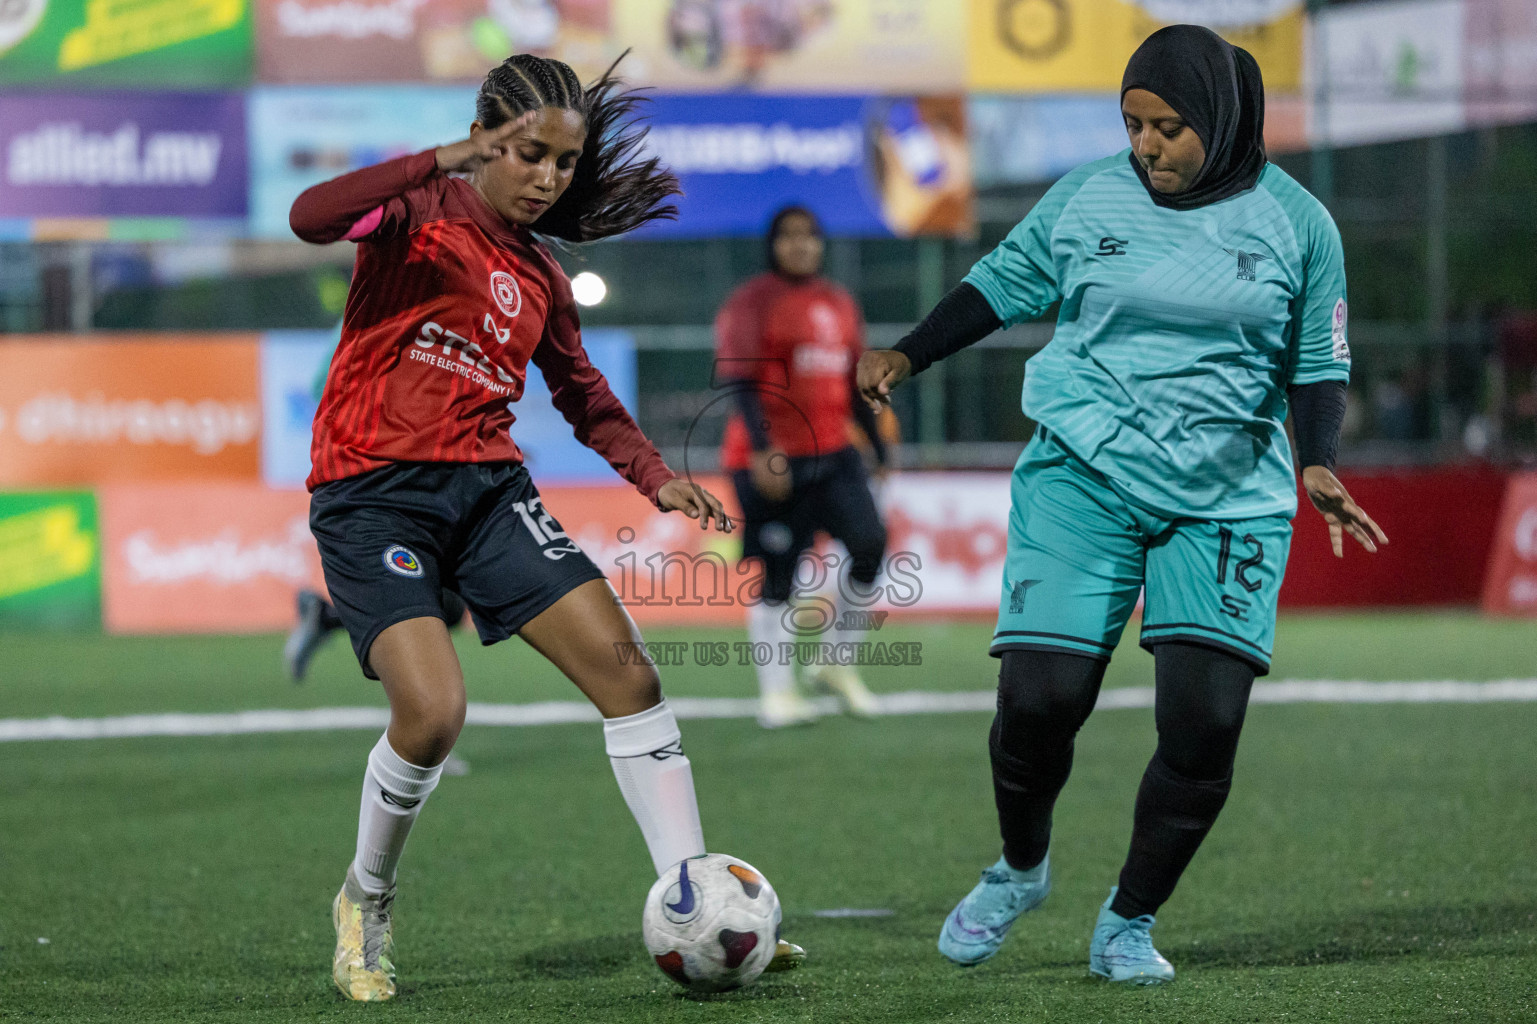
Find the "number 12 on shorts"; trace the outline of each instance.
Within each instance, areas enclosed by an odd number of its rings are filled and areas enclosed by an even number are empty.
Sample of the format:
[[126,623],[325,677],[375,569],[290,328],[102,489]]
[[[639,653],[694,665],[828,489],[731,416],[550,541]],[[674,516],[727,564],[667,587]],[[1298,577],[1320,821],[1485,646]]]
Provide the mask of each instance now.
[[[1236,562],[1233,573],[1233,579],[1251,593],[1259,591],[1263,585],[1262,581],[1250,578],[1247,574],[1251,570],[1257,569],[1263,562],[1264,550],[1263,544],[1251,534],[1245,534],[1239,542],[1252,549],[1252,555]],[[1229,566],[1233,556],[1234,534],[1228,526],[1221,526],[1219,530],[1219,551],[1217,565],[1217,582],[1221,585],[1226,585]]]
[[[1250,569],[1258,569],[1265,559],[1265,546],[1250,533],[1236,539],[1255,553],[1234,563],[1233,530],[1226,526],[1216,528],[1219,545],[1217,549],[1217,582],[1222,586],[1228,586],[1228,565],[1233,564],[1233,580],[1251,594],[1266,585],[1261,581],[1250,577]],[[1250,604],[1226,594],[1222,596],[1222,614],[1247,623]]]
[[553,560],[558,560],[567,554],[578,553],[580,549],[575,546],[543,507],[541,498],[536,496],[526,501],[513,502],[512,507],[518,514],[546,557]]

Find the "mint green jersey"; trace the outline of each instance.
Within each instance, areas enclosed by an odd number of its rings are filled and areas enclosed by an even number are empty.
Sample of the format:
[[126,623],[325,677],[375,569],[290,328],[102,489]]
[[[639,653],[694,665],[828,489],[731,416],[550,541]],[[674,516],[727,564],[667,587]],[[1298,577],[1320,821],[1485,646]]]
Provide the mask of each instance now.
[[1349,378],[1345,278],[1339,233],[1323,206],[1275,164],[1266,165],[1255,189],[1192,211],[1155,206],[1123,153],[1076,168],[1056,184],[997,248],[978,262],[965,279],[982,293],[1005,325],[1030,320],[1061,300],[1054,339],[1027,363],[1022,409],[1109,481],[1125,498],[1161,515],[1210,519],[1240,519],[1296,513],[1296,483],[1285,428],[1288,386]]

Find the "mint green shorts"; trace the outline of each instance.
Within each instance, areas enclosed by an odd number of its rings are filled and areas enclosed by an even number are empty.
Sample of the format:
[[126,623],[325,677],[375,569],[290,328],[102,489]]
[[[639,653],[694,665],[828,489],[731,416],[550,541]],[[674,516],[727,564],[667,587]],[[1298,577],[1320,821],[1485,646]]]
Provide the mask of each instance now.
[[1123,499],[1104,476],[1071,453],[1040,428],[1016,464],[1012,481],[1007,555],[998,620],[990,651],[995,657],[1007,650],[1059,651],[1108,660],[1145,587],[1141,645],[1149,649],[1166,640],[1192,643],[1223,650],[1253,665],[1258,676],[1269,673],[1278,597],[1291,537],[1291,519],[1281,516],[1229,521],[1164,517]]

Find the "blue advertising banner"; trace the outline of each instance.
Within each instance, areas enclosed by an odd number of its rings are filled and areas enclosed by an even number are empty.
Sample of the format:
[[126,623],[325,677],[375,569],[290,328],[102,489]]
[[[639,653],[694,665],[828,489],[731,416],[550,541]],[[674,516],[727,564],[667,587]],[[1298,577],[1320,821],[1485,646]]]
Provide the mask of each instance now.
[[[652,95],[649,146],[679,175],[684,189],[678,221],[651,225],[641,233],[649,237],[689,237],[759,233],[775,210],[791,201],[813,207],[833,234],[863,236],[967,233],[973,228],[972,187],[964,105],[960,98],[775,97],[734,95]],[[443,86],[372,86],[364,87],[265,87],[252,91],[249,107],[253,174],[250,205],[253,235],[289,238],[288,207],[303,189],[346,171],[465,137],[473,115],[475,89]]]
[[[332,354],[340,336],[340,327],[327,331],[274,331],[263,334],[260,355],[262,418],[262,474],[267,486],[287,489],[302,488],[309,473],[312,424]],[[512,433],[537,484],[615,482],[618,478],[606,461],[576,440],[569,425],[551,403],[550,394],[538,369],[530,365],[524,396],[512,407],[517,418]],[[637,370],[633,336],[622,330],[599,328],[583,331],[583,343],[594,365],[604,374],[617,397],[633,412],[637,398]]]
[[1012,96],[977,96],[968,101],[968,123],[971,136],[976,186],[980,187],[1050,181],[1083,164],[1127,149],[1128,141],[1117,95]]
[[141,93],[118,92],[93,95],[14,93],[0,97],[0,147],[5,187],[0,190],[0,218],[184,217],[239,218],[247,213],[247,178],[245,102],[240,94]]
[[250,201],[252,234],[258,237],[292,238],[287,219],[292,201],[306,188],[346,172],[466,137],[474,117],[475,87],[370,85],[366,87],[259,87],[251,91],[248,104],[252,174]]
[[679,176],[683,188],[678,221],[650,225],[641,233],[652,238],[760,234],[775,210],[792,202],[814,209],[831,235],[874,236],[966,233],[973,227],[972,188],[963,103],[957,98],[774,97],[735,95],[654,95],[648,148]]

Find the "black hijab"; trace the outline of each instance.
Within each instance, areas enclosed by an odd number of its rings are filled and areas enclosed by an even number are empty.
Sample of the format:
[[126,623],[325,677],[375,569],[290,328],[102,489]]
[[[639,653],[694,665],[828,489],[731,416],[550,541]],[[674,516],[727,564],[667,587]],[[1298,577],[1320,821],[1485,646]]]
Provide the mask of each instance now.
[[814,233],[820,237],[826,237],[819,219],[811,209],[799,204],[791,204],[781,208],[773,215],[765,237],[767,261],[770,270],[785,277],[793,277],[780,269],[774,248],[778,236],[783,228],[784,222],[793,216],[801,216],[808,220]]
[[1172,209],[1195,209],[1253,188],[1268,159],[1263,144],[1264,96],[1260,68],[1250,53],[1229,43],[1208,28],[1192,25],[1175,25],[1161,29],[1147,38],[1131,57],[1123,77],[1121,95],[1134,88],[1147,90],[1162,99],[1196,132],[1205,150],[1205,161],[1188,190],[1168,195],[1156,190],[1133,152],[1131,164],[1155,204]]

